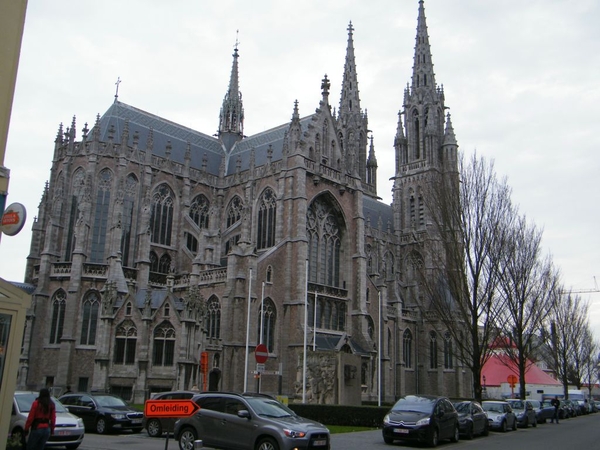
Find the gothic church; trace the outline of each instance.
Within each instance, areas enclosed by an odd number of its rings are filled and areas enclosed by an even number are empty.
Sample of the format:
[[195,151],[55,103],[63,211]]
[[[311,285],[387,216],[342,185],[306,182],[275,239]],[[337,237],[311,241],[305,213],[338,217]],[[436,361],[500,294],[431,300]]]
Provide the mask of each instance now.
[[[77,391],[107,390],[139,404],[153,392],[178,389],[253,391],[285,395],[292,401],[349,404],[378,400],[389,401],[408,393],[427,393],[454,396],[470,396],[472,381],[457,359],[448,332],[429,309],[416,277],[417,265],[431,264],[427,250],[432,243],[424,185],[442,173],[457,173],[457,144],[441,86],[436,85],[423,0],[419,4],[412,80],[404,91],[394,143],[396,158],[392,205],[381,202],[377,194],[377,161],[366,114],[359,97],[352,24],[349,24],[341,96],[337,109],[330,103],[330,83],[326,75],[321,84],[321,99],[314,113],[301,118],[298,104],[290,105],[291,121],[252,136],[244,136],[244,111],[238,77],[238,47],[234,52],[229,85],[223,101],[216,135],[195,131],[116,100],[104,114],[77,133],[75,118],[65,130],[61,124],[55,141],[51,172],[34,223],[25,281],[34,287],[20,362],[18,388],[34,389],[51,385],[58,395],[67,384]],[[265,363],[256,363],[254,350],[261,342],[269,349]]]

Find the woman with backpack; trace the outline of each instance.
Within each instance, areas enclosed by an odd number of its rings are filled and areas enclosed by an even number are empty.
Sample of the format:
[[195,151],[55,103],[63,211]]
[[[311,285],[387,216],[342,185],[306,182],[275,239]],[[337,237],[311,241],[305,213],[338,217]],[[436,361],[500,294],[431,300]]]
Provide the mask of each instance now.
[[55,405],[51,399],[49,390],[46,388],[42,388],[38,397],[32,404],[25,426],[25,434],[29,434],[27,442],[27,450],[43,450],[49,438],[54,432],[56,417]]

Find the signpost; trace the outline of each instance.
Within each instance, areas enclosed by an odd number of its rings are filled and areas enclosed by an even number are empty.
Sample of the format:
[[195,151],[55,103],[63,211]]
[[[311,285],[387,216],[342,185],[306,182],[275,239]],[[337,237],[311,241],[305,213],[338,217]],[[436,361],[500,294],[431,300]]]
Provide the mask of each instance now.
[[[155,418],[164,418],[189,417],[196,413],[200,408],[196,403],[189,399],[185,399],[183,400],[146,400],[144,410],[144,414],[146,418],[152,417]],[[165,450],[168,450],[169,433],[167,430],[166,437]]]
[[507,377],[507,380],[511,388],[511,395],[514,399],[514,389],[518,381],[518,378],[514,375],[512,374]]

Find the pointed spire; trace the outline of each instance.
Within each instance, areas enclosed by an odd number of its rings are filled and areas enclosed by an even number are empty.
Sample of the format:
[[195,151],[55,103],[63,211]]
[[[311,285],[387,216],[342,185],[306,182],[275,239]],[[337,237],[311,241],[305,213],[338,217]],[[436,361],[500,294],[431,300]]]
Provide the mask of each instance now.
[[449,112],[448,114],[447,112],[445,129],[444,136],[443,145],[457,145],[457,143],[451,120],[451,116]]
[[327,74],[325,74],[323,79],[322,80],[321,88],[322,90],[322,101],[326,104],[328,104],[328,99],[330,86],[330,82],[328,79]]
[[348,39],[346,56],[344,68],[344,72],[340,102],[339,113],[341,115],[351,113],[360,113],[360,103],[354,50],[353,37],[353,30],[352,22],[350,22],[348,28]]
[[63,143],[63,136],[64,134],[63,123],[61,122],[58,129],[57,135],[55,141],[56,144],[59,145]]
[[428,33],[424,8],[424,0],[419,0],[419,9],[417,30],[415,50],[413,66],[412,85],[412,90],[419,88],[426,88],[435,89],[436,84],[435,79]]
[[236,43],[234,48],[233,61],[229,85],[228,90],[224,98],[220,114],[219,135],[226,133],[236,134],[243,137],[243,124],[244,116],[242,100],[242,95],[239,89],[238,60],[238,45],[239,43],[236,37]]
[[376,160],[374,145],[373,141],[373,137],[372,134],[369,138],[370,141],[369,154],[367,162],[367,167],[378,167],[377,162],[377,158]]

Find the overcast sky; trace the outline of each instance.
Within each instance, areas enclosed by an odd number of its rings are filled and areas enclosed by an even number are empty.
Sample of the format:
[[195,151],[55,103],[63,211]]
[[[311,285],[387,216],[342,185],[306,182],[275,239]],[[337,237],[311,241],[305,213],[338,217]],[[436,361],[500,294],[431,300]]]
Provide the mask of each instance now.
[[[219,111],[228,83],[238,29],[240,84],[245,110],[245,134],[250,135],[289,122],[297,98],[301,116],[313,113],[321,98],[320,81],[326,73],[331,81],[330,103],[338,107],[349,24],[352,20],[361,105],[368,113],[379,165],[378,192],[390,203],[394,162],[393,138],[406,84],[410,81],[419,0],[306,0],[302,2],[283,0],[170,0],[106,0],[99,2],[72,0],[29,0],[5,164],[12,171],[7,203],[22,202],[29,212],[24,230],[15,237],[3,236],[0,247],[0,277],[22,282],[31,238],[31,227],[50,171],[54,142],[60,121],[68,127],[76,114],[79,140],[84,123],[93,124],[97,113],[103,114],[114,100],[116,78],[121,77],[118,100],[212,136],[217,129]],[[584,289],[595,288],[595,276],[600,277],[599,189],[600,167],[600,3],[596,0],[426,0],[425,7],[437,84],[443,84],[460,150],[470,155],[474,152],[495,160],[498,176],[506,176],[523,214],[544,229],[544,250],[552,254],[567,288]],[[600,338],[600,293],[581,294],[592,303],[590,322]]]

